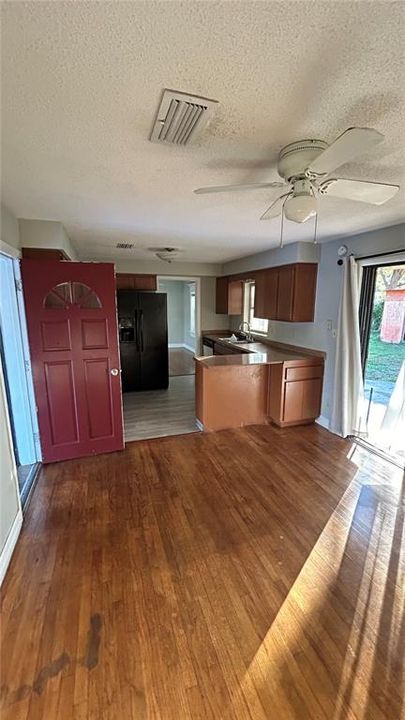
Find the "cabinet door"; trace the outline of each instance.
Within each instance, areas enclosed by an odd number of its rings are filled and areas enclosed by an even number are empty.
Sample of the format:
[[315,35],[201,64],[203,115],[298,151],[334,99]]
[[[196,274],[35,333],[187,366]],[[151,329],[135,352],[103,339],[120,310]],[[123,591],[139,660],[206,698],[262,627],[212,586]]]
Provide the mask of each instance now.
[[277,313],[278,288],[279,280],[279,269],[277,268],[266,270],[265,277],[265,308],[264,306],[265,313],[264,317],[268,319],[277,319]]
[[278,282],[278,268],[273,268],[257,273],[255,280],[255,317],[269,319],[277,319],[277,304]]
[[302,263],[295,265],[293,310],[292,319],[295,322],[312,322],[314,317],[316,294],[317,265],[312,263]]
[[303,420],[315,419],[320,413],[320,408],[322,385],[322,378],[314,378],[308,380],[285,382],[284,399],[283,422],[297,422]]
[[133,279],[133,275],[129,274],[120,273],[116,275],[116,286],[117,290],[124,289],[134,289]]
[[255,318],[267,318],[266,311],[266,271],[261,271],[256,274],[255,281],[254,313]]
[[156,275],[148,275],[133,275],[133,286],[135,290],[156,291],[157,287]]
[[294,282],[295,276],[295,265],[287,265],[285,266],[281,266],[278,270],[277,308],[276,317],[277,320],[290,321],[293,319]]
[[228,314],[228,277],[216,277],[216,314]]
[[243,282],[238,280],[239,281],[228,281],[228,315],[238,315],[242,314],[243,310]]
[[116,276],[116,289],[126,289],[150,291],[155,291],[157,287],[156,279],[156,275],[123,273],[118,273]]

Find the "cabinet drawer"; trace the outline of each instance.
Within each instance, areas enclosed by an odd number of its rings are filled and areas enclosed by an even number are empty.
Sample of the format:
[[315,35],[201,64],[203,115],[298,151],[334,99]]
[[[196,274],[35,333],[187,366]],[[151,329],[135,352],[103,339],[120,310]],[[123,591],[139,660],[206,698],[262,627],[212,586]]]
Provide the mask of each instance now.
[[285,381],[297,381],[302,380],[322,377],[323,373],[323,365],[315,365],[313,366],[307,366],[286,368],[285,373]]

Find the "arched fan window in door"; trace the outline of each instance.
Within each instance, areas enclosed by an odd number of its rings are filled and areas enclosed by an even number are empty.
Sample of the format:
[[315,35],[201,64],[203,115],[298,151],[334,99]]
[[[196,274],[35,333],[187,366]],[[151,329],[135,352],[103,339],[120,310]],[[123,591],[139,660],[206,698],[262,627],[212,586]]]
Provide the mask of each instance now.
[[81,309],[97,309],[102,307],[101,301],[95,291],[85,284],[74,281],[67,281],[57,285],[50,290],[46,296],[44,302],[44,307],[54,309],[66,309],[73,305]]

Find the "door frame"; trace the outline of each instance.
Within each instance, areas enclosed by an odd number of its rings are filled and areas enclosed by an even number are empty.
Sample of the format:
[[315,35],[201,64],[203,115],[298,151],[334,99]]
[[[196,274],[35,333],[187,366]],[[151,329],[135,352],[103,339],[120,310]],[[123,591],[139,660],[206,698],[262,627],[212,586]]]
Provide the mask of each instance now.
[[[22,465],[34,464],[42,460],[35,398],[32,377],[31,361],[28,340],[24,302],[23,298],[19,259],[1,251],[0,256],[0,261],[6,264],[8,275],[8,287],[6,288],[5,303],[0,311],[0,321],[4,331],[2,335],[5,382],[8,388],[7,396],[10,424],[12,428],[13,444],[15,448],[16,460]],[[12,398],[13,384],[17,384],[22,390],[18,397]],[[18,428],[14,417],[17,407],[18,413]],[[12,383],[10,383],[10,368],[11,364],[13,373]],[[3,336],[7,332],[7,342]]]
[[201,342],[201,278],[194,276],[161,275],[157,275],[157,292],[161,292],[160,287],[160,281],[179,281],[187,283],[194,282],[196,290],[196,303],[195,342],[195,356],[201,355],[202,351]]
[[367,362],[371,327],[372,312],[374,303],[375,287],[377,272],[380,267],[391,267],[397,265],[403,265],[405,262],[405,252],[395,250],[392,254],[388,253],[367,258],[362,258],[357,261],[362,270],[359,309],[359,321],[362,371],[364,379]]

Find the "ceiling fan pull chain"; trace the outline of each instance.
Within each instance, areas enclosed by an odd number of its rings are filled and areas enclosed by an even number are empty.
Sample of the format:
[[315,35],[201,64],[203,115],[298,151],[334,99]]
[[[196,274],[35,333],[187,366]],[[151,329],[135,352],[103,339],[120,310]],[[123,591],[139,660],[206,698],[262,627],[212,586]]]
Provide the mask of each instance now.
[[280,248],[283,248],[283,239],[284,219],[284,207],[289,195],[286,196],[283,202],[281,213],[281,220],[280,239]]
[[317,236],[318,218],[318,211],[315,215],[315,219],[314,236],[313,243],[316,244],[317,244]]

